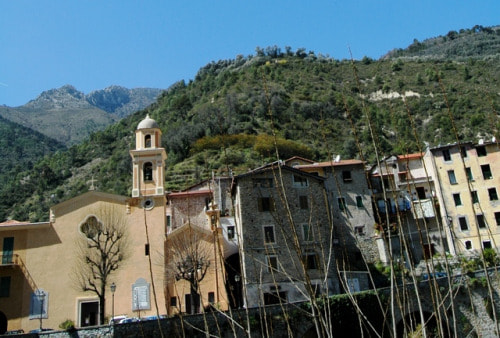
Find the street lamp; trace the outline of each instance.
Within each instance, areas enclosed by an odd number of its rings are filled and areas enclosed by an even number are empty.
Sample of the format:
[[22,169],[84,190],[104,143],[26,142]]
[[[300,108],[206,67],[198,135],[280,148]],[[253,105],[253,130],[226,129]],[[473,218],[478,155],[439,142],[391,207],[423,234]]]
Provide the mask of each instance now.
[[39,316],[40,324],[40,331],[42,331],[42,326],[43,328],[42,321],[43,311],[44,305],[45,295],[44,291],[40,290],[39,290],[37,295],[40,305],[40,312]]
[[116,285],[113,281],[111,285],[110,284],[110,289],[112,293],[112,323],[114,326],[114,296],[116,289]]
[[234,277],[234,279],[236,283],[236,308],[240,308],[240,287],[239,283],[241,279],[241,276],[238,274],[237,273]]

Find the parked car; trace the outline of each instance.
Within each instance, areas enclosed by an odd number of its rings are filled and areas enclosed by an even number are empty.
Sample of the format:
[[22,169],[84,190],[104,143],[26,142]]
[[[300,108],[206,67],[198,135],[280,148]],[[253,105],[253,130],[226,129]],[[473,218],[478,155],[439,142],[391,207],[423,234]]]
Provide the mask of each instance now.
[[4,333],[4,335],[19,335],[24,334],[24,330],[22,329],[18,329],[20,330],[11,330]]
[[141,320],[137,318],[125,318],[118,322],[118,324],[122,324],[129,323],[138,322]]
[[445,277],[448,275],[444,272],[435,272],[433,273],[427,274],[423,274],[422,276],[422,280],[424,281],[429,279],[429,275],[430,277],[441,278]]
[[[142,317],[141,319],[142,321],[155,320],[157,320],[158,318],[158,316],[154,315],[150,316]],[[160,319],[168,318],[164,315],[161,315],[160,314],[159,319]]]
[[47,328],[37,328],[39,329],[30,330],[29,333],[38,333],[48,331],[53,331],[53,329]]
[[121,323],[119,322],[127,318],[127,316],[125,315],[118,315],[120,316],[116,316],[110,319],[109,324],[110,325],[112,325],[114,323]]

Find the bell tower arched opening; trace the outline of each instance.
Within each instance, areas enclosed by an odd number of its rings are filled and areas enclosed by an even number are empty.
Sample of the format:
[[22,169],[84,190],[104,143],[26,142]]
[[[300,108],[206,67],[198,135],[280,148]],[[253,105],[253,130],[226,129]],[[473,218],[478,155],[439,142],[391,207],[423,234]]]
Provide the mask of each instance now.
[[133,164],[133,176],[132,197],[160,196],[164,194],[164,164],[167,156],[164,148],[160,147],[161,131],[156,121],[148,116],[139,123],[136,132],[136,149],[130,151]]

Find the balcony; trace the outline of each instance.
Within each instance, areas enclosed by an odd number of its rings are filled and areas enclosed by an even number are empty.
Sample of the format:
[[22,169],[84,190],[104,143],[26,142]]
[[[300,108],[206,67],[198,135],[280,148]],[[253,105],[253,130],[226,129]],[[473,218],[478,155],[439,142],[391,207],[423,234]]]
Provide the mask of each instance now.
[[1,260],[1,266],[18,266],[19,258],[17,254],[7,253],[2,253],[4,254],[0,254]]
[[420,200],[415,200],[412,202],[413,208],[412,212],[415,219],[430,218],[436,217],[433,205],[434,202],[433,199],[418,199]]
[[19,268],[25,277],[32,289],[33,290],[37,290],[37,286],[29,272],[27,267],[19,256],[18,254],[6,253],[4,253],[0,255],[1,256],[1,260],[0,269],[4,267],[17,268]]

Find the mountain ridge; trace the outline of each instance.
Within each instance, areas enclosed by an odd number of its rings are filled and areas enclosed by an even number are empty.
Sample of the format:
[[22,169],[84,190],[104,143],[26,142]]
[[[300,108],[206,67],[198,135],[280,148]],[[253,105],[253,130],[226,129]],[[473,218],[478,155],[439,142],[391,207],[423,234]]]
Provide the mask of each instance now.
[[0,106],[0,116],[6,119],[41,133],[68,146],[79,143],[91,133],[100,130],[126,116],[153,103],[162,90],[151,88],[140,88],[128,89],[124,87],[114,85],[101,90],[95,90],[86,95],[70,84],[57,88],[44,91],[34,99],[21,106],[16,107]]

